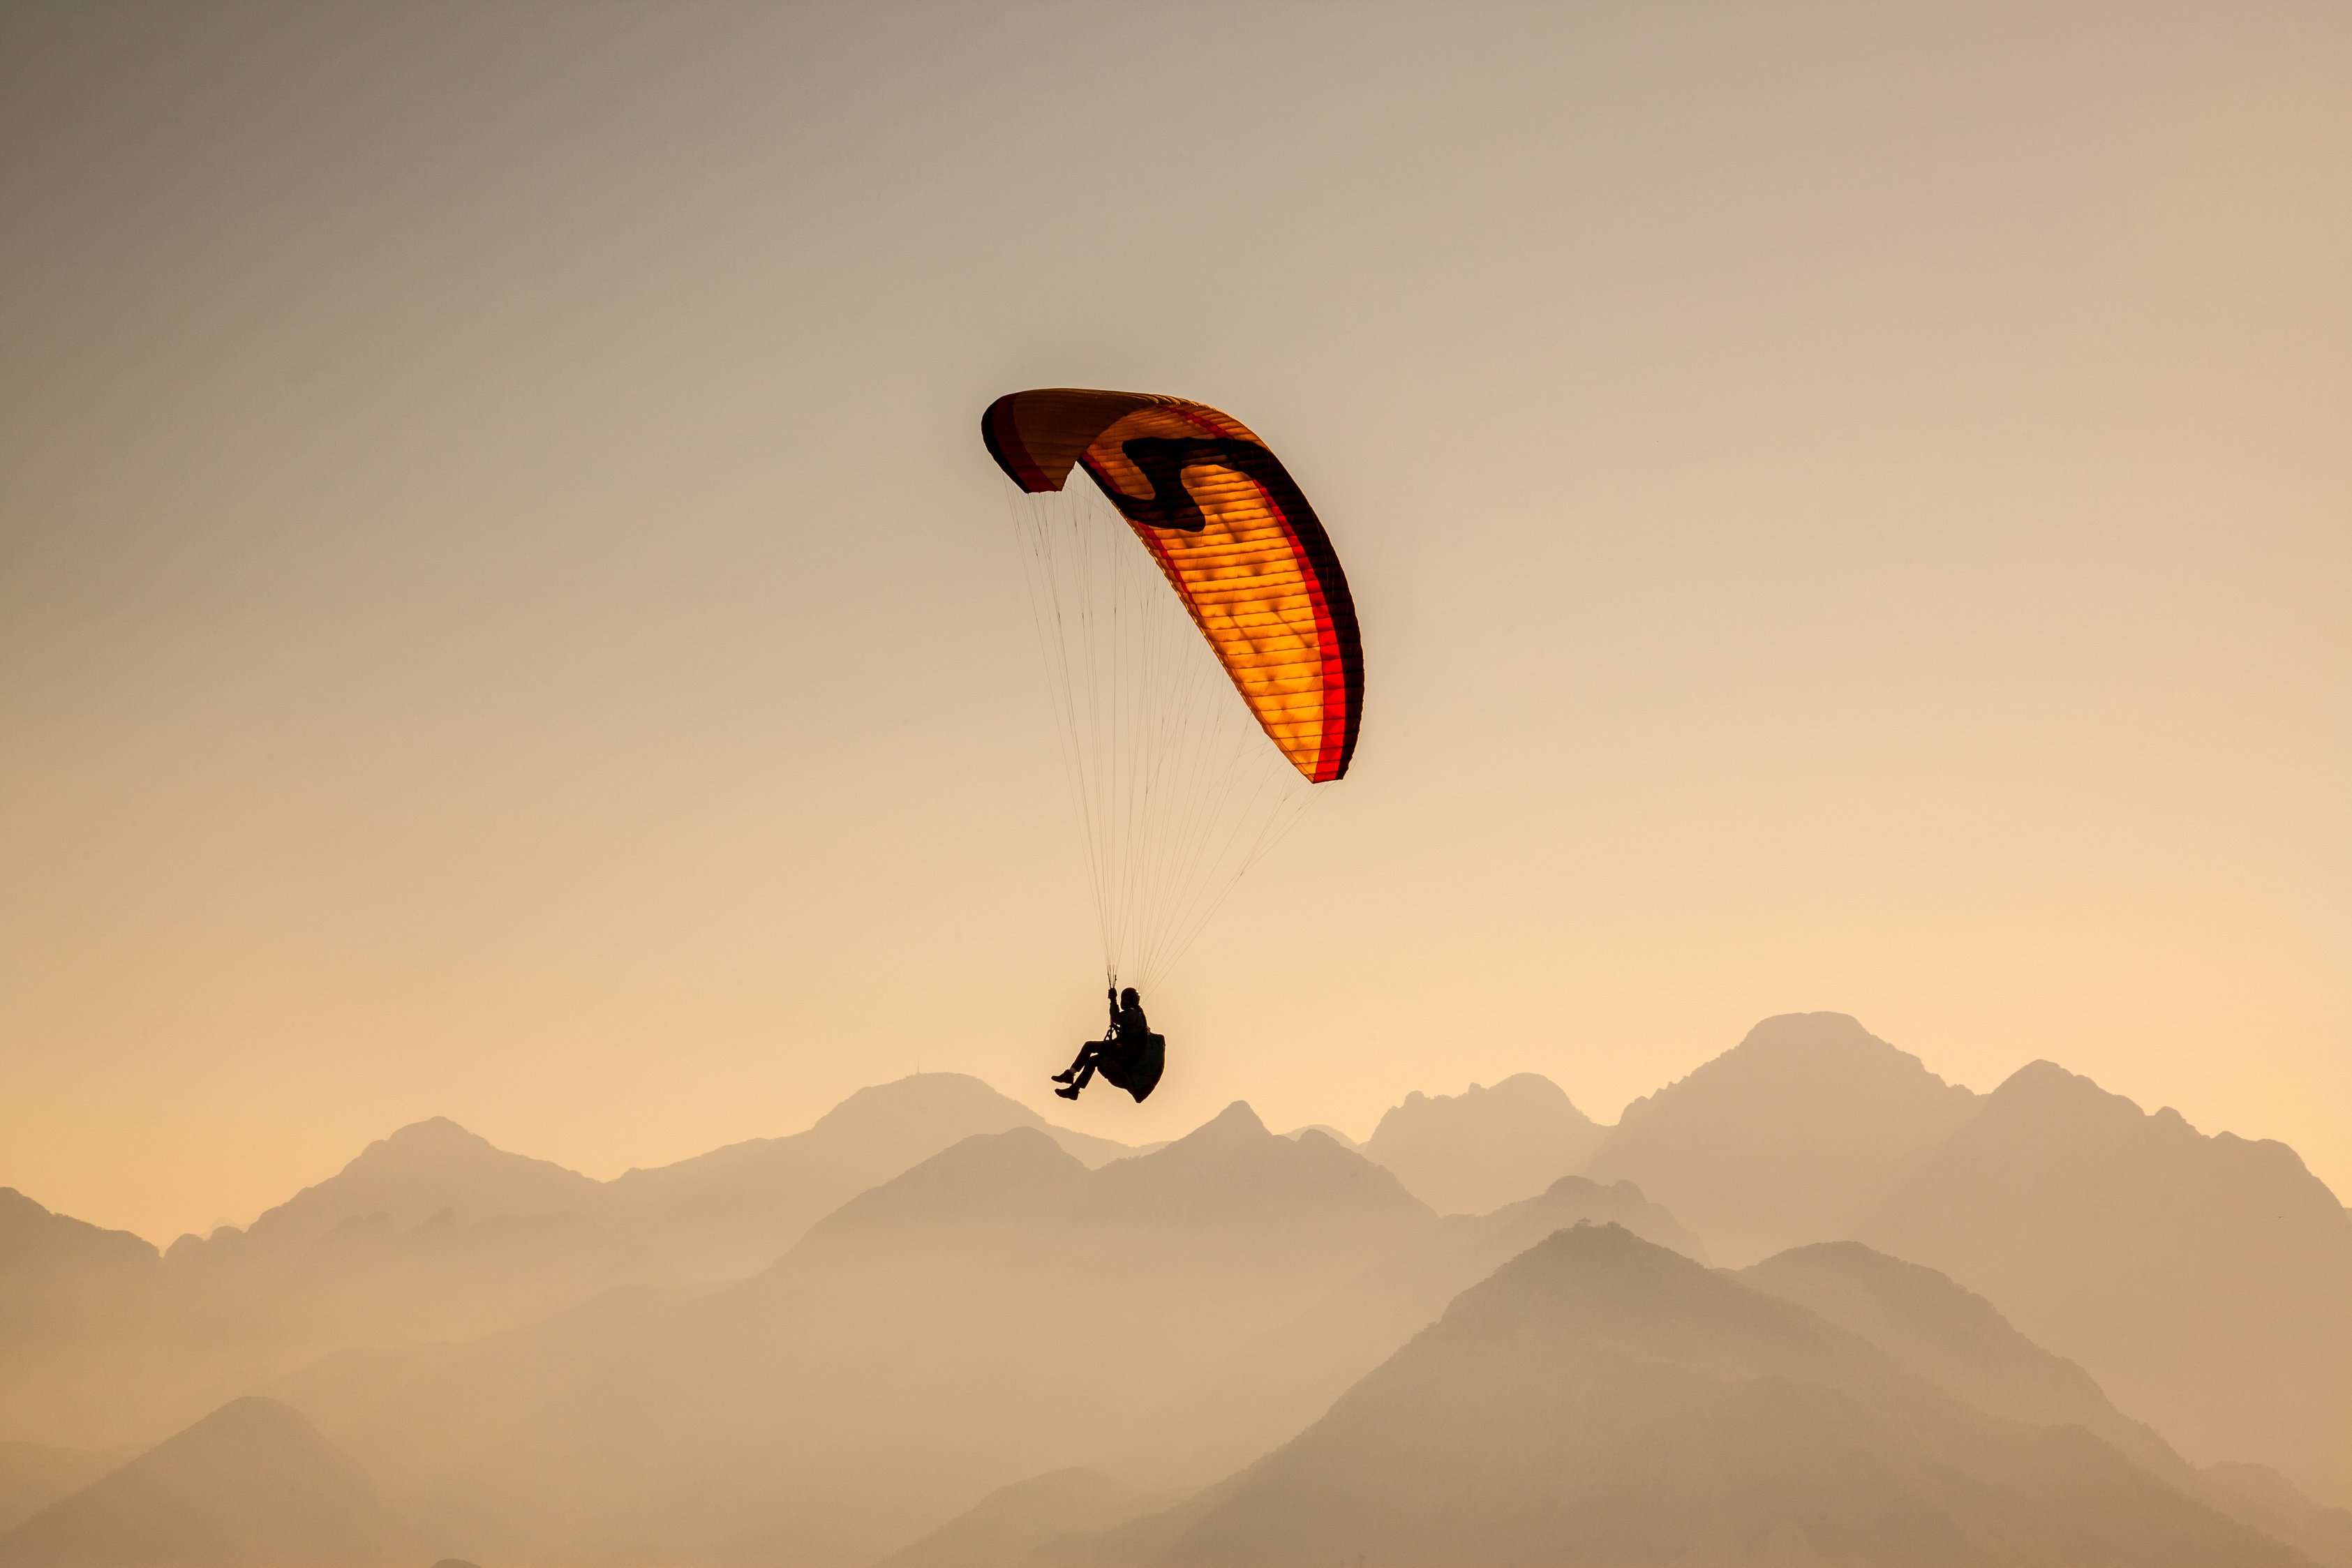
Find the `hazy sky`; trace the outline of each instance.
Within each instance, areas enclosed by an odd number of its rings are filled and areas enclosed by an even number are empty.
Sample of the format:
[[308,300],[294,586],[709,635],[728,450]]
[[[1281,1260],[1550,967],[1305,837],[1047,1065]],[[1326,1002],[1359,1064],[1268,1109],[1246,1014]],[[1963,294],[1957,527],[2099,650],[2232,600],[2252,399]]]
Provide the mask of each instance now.
[[[8,5],[0,26],[0,1186],[157,1240],[275,1203],[394,1126],[432,1113],[600,1176],[799,1126],[856,1087],[923,1068],[968,1071],[1096,1133],[1161,1138],[1245,1097],[1275,1125],[1328,1120],[1360,1135],[1401,1095],[1539,1070],[1603,1120],[1780,1010],[1837,1009],[1979,1090],[2043,1055],[2210,1131],[2283,1138],[2352,1194],[2352,17],[2344,5]],[[1103,1092],[1065,1113],[1044,1079],[1097,1018],[1095,937],[997,475],[975,423],[998,392],[1055,383],[1174,392],[1226,407],[1275,443],[1332,528],[1364,619],[1369,695],[1355,773],[1249,881],[1151,1006],[1176,1054],[1149,1106]]]

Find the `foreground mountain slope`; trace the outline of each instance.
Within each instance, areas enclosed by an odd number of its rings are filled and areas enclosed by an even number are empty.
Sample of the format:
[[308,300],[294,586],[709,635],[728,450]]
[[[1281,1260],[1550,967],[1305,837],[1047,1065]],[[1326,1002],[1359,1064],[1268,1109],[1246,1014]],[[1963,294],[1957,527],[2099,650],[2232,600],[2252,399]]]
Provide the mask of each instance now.
[[1852,1238],[1854,1211],[1874,1196],[1886,1171],[1939,1144],[1975,1114],[1979,1097],[1933,1074],[1916,1058],[1876,1038],[1846,1014],[1781,1015],[1756,1024],[1740,1044],[1676,1082],[1631,1104],[1603,1141],[1588,1173],[1600,1181],[1631,1180],[1698,1233],[1720,1262],[1740,1265],[1804,1243]]
[[1109,1452],[1121,1470],[1162,1484],[1197,1486],[1228,1473],[1302,1430],[1352,1385],[1440,1316],[1454,1297],[1551,1233],[1585,1222],[1615,1223],[1656,1244],[1704,1261],[1704,1248],[1673,1217],[1626,1182],[1609,1187],[1569,1176],[1540,1195],[1481,1216],[1450,1215],[1353,1277],[1290,1321],[1247,1343],[1192,1381]]
[[2190,1481],[2192,1469],[2155,1430],[2121,1414],[2084,1369],[2035,1343],[2007,1322],[1990,1303],[1934,1270],[1887,1256],[1858,1243],[1821,1243],[1787,1251],[1739,1272],[1744,1283],[1800,1306],[1873,1343],[1920,1375],[1984,1411],[2043,1426],[2078,1425],[2133,1460],[2177,1486]]
[[1168,1505],[1173,1499],[1139,1490],[1094,1469],[1069,1467],[998,1489],[970,1510],[883,1560],[880,1568],[1031,1568],[1040,1549],[1072,1536],[1099,1533],[1140,1514]]
[[2218,1461],[2200,1469],[2198,1495],[2263,1532],[2295,1547],[2325,1568],[2352,1568],[2352,1511],[2319,1505],[2271,1467],[2240,1461]]
[[14,1568],[119,1568],[136,1564],[217,1564],[237,1568],[324,1568],[381,1562],[387,1547],[383,1517],[370,1479],[297,1412],[272,1400],[239,1398],[0,1537],[0,1563]]
[[131,1457],[128,1452],[81,1449],[24,1442],[0,1441],[0,1533],[5,1533],[33,1515],[104,1476]]
[[1520,1072],[1488,1088],[1475,1083],[1461,1096],[1412,1094],[1384,1115],[1360,1152],[1395,1173],[1406,1187],[1441,1214],[1481,1214],[1544,1193],[1559,1177],[1582,1172],[1602,1139],[1602,1132],[1549,1078]]
[[2301,1563],[2305,1559],[2169,1488],[2078,1427],[2043,1427],[1984,1415],[1906,1374],[1885,1354],[1813,1314],[1612,1227],[1558,1232],[1458,1299],[1439,1322],[1347,1394],[1324,1418],[1155,1537],[1146,1521],[1103,1537],[1099,1556],[1172,1564],[1275,1564],[1313,1560],[1386,1563],[1985,1563],[2174,1568]]
[[2166,1483],[2331,1568],[2352,1568],[2352,1515],[2322,1508],[2274,1471],[2241,1462],[2194,1468],[2154,1429],[2120,1413],[2084,1368],[2033,1343],[2003,1319],[1990,1302],[1933,1270],[1885,1256],[1858,1243],[1831,1243],[1793,1249],[1740,1272],[1743,1281],[1809,1310],[1885,1350],[1909,1369],[1982,1410],[2045,1426],[2078,1425]]
[[2153,1113],[2049,1062],[2024,1067],[1987,1098],[1981,1113],[1912,1167],[1855,1228],[1871,1245],[1941,1270],[1990,1299],[2032,1339],[2082,1364],[2124,1407],[2150,1421],[2194,1458],[2258,1460],[2276,1467],[2325,1503],[2352,1503],[2352,1218],[2285,1145],[2201,1134],[2168,1108]]

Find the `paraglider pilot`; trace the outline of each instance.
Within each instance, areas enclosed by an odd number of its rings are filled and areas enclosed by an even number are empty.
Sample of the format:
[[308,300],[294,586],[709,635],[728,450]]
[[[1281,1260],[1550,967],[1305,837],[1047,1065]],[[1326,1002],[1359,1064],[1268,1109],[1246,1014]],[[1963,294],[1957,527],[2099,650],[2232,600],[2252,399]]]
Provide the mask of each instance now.
[[1069,1068],[1054,1076],[1054,1081],[1067,1086],[1054,1091],[1061,1098],[1075,1100],[1097,1072],[1140,1103],[1149,1096],[1160,1078],[1164,1066],[1164,1037],[1151,1033],[1137,990],[1131,987],[1121,991],[1114,988],[1106,992],[1110,1007],[1110,1024],[1103,1040],[1085,1041]]

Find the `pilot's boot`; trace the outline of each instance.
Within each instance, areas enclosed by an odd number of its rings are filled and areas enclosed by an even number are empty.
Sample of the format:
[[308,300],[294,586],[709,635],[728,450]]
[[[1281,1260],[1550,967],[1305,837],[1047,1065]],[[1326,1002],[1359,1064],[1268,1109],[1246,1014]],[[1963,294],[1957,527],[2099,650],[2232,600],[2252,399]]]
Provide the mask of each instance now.
[[1074,1086],[1056,1089],[1054,1092],[1059,1097],[1074,1101],[1079,1097],[1080,1092],[1078,1088]]
[[1051,1081],[1066,1084],[1070,1083],[1075,1076],[1076,1069],[1070,1068],[1051,1076]]

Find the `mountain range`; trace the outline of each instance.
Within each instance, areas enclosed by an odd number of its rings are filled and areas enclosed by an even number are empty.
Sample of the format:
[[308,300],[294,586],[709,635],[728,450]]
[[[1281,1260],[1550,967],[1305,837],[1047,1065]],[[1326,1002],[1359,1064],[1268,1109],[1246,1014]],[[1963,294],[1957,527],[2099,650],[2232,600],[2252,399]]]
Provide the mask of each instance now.
[[[933,1073],[861,1092],[807,1130],[604,1182],[499,1149],[445,1120],[407,1126],[253,1223],[158,1250],[0,1189],[0,1532],[26,1531],[147,1446],[262,1393],[310,1437],[249,1411],[229,1428],[273,1435],[220,1485],[247,1492],[241,1525],[187,1523],[191,1540],[268,1536],[269,1454],[331,1453],[382,1496],[349,1540],[479,1561],[866,1562],[897,1550],[920,1560],[1256,1561],[1324,1528],[1314,1462],[1274,1462],[1302,1444],[1438,1519],[1487,1483],[1379,1443],[1423,1427],[1481,1441],[1538,1419],[1479,1358],[1528,1356],[1528,1386],[1591,1390],[1593,1429],[1632,1433],[1669,1385],[1702,1414],[1629,1448],[1668,1512],[1698,1506],[1674,1488],[1704,1472],[1723,1517],[1621,1541],[1624,1551],[1733,1562],[1883,1554],[1885,1561],[2120,1561],[2150,1548],[2124,1521],[2155,1521],[2214,1561],[2351,1563],[2352,1456],[2352,1218],[2284,1145],[2204,1134],[2042,1062],[1978,1095],[1837,1014],[1767,1019],[1738,1046],[1600,1127],[1533,1074],[1399,1104],[1361,1145],[1313,1127],[1276,1136],[1239,1103],[1178,1142],[1141,1152],[1055,1127],[971,1078]],[[1742,1490],[1777,1450],[1843,1442],[1894,1468],[1842,1493],[1806,1471]],[[1496,1492],[1511,1530],[1458,1536],[1484,1552],[1596,1562],[1600,1538],[1531,1523]],[[1567,1498],[1584,1440],[1562,1427],[1527,1447],[1532,1476]],[[89,1509],[16,1546],[16,1562],[69,1561]],[[1778,1487],[1845,1521],[1825,1535],[1757,1501]],[[1409,1530],[1349,1549],[1412,1561]],[[2040,1475],[2088,1511],[2074,1518],[2033,1490]]]
[[501,1150],[445,1118],[411,1124],[369,1145],[345,1167],[242,1227],[182,1238],[162,1255],[145,1240],[55,1215],[13,1189],[0,1189],[0,1436],[100,1447],[149,1439],[239,1393],[345,1348],[464,1341],[541,1322],[607,1291],[740,1278],[773,1261],[815,1220],[873,1185],[974,1133],[1033,1127],[1094,1165],[1130,1152],[1123,1145],[1060,1128],[967,1075],[925,1074],[859,1092],[802,1134],[735,1145],[684,1162],[600,1182],[556,1165]]

